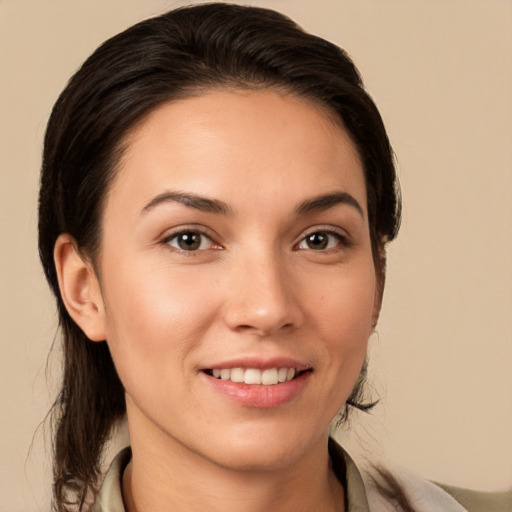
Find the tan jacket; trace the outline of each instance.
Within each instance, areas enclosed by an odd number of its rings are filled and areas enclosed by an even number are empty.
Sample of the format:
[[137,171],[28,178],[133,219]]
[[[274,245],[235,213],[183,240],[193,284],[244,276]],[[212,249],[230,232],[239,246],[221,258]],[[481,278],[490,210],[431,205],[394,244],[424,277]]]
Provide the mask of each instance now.
[[[410,473],[401,471],[393,473],[416,512],[512,512],[512,492],[494,493],[477,492],[433,483]],[[396,512],[400,511],[393,499],[387,498],[374,487],[371,474],[362,474],[350,457],[332,438],[328,444],[334,471],[346,489],[346,512]],[[92,507],[90,512],[126,512],[123,503],[121,488],[122,474],[131,457],[131,450],[127,448],[118,454],[106,475],[101,488]]]

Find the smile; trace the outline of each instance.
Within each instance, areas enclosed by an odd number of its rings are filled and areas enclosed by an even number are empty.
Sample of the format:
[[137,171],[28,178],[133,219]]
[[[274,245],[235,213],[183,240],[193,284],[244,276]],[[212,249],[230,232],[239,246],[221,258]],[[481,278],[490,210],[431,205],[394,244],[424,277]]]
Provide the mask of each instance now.
[[279,368],[275,367],[262,370],[254,368],[229,368],[205,370],[205,373],[220,380],[230,381],[236,383],[244,383],[250,385],[264,385],[271,386],[287,382],[292,380],[304,372],[298,371],[294,368]]
[[280,360],[268,361],[247,360],[228,363],[223,363],[215,368],[203,368],[201,372],[206,379],[206,383],[214,390],[239,405],[245,407],[267,409],[281,406],[296,399],[310,380],[309,378],[313,372],[313,367],[309,365],[284,358]]

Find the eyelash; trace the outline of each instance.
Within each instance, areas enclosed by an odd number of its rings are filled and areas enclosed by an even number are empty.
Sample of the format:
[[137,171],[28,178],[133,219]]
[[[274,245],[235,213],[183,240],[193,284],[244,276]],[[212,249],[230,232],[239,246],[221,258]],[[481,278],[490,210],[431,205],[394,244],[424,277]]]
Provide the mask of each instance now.
[[[210,235],[198,228],[189,228],[183,229],[168,236],[162,240],[162,244],[168,246],[173,250],[187,256],[196,256],[205,251],[211,249],[218,250],[223,248],[216,243]],[[298,243],[294,245],[294,250],[307,250],[318,253],[332,253],[343,249],[350,248],[351,243],[347,237],[336,231],[331,229],[317,229],[308,233],[300,239]],[[331,239],[334,238],[338,241],[334,247],[329,247],[331,240],[327,239],[327,247],[318,249],[310,247],[301,247],[301,244],[307,244],[308,237],[312,237],[316,235],[326,236]],[[186,235],[197,235],[201,238],[198,248],[189,250],[170,243],[175,240]],[[205,242],[205,238],[209,243],[209,247],[201,249],[201,245]]]
[[[196,256],[200,253],[208,249],[215,249],[217,250],[222,248],[220,245],[216,244],[211,235],[208,234],[200,229],[196,228],[190,228],[186,229],[182,229],[179,231],[171,234],[163,239],[161,243],[167,246],[172,250],[184,255],[189,256]],[[211,246],[206,248],[201,249],[187,250],[175,245],[171,244],[172,241],[186,235],[198,235],[201,237],[200,246],[202,245],[205,240],[208,241]]]
[[[348,238],[348,237],[342,234],[337,231],[330,229],[316,229],[308,233],[304,236],[301,239],[296,245],[297,250],[301,250],[300,245],[304,243],[307,243],[307,239],[315,235],[322,235],[333,238],[337,240],[336,246],[319,249],[315,249],[310,247],[301,249],[308,250],[319,253],[324,252],[334,252],[351,247],[351,243]],[[328,245],[330,242],[328,239]]]

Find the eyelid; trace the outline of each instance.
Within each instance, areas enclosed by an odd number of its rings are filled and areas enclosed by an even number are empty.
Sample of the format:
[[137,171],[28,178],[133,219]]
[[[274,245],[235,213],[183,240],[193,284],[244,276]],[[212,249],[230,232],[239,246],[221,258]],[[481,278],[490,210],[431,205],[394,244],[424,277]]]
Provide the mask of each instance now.
[[[199,253],[203,252],[209,249],[223,249],[222,245],[216,241],[217,237],[212,231],[204,226],[195,224],[188,225],[182,225],[166,232],[161,238],[160,243],[169,247],[174,251],[190,256]],[[203,249],[192,251],[187,251],[170,245],[169,242],[178,236],[187,233],[196,233],[210,240],[213,247],[209,247],[208,249]]]
[[[330,235],[335,237],[339,239],[340,243],[344,248],[350,248],[353,244],[349,234],[345,230],[331,226],[326,226],[318,225],[320,226],[315,226],[308,229],[302,233],[298,241],[294,245],[295,250],[308,250],[306,249],[301,249],[298,247],[307,237],[312,235],[316,233],[320,233]],[[332,248],[317,252],[326,252],[330,250],[340,250],[336,248]]]

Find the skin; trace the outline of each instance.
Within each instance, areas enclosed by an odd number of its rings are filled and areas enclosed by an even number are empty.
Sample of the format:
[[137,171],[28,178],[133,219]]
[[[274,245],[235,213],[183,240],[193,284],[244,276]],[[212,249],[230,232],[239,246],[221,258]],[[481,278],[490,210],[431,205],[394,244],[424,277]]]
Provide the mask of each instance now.
[[[330,469],[327,446],[329,424],[348,397],[360,371],[380,305],[369,233],[364,175],[358,152],[341,124],[325,110],[302,99],[272,91],[215,91],[166,104],[149,115],[127,138],[127,150],[106,200],[97,277],[90,263],[75,251],[70,237],[62,234],[54,252],[63,298],[72,316],[92,341],[106,340],[125,389],[133,459],[124,475],[123,490],[127,511],[193,510],[282,511],[343,510],[343,490]],[[246,407],[215,390],[202,370],[236,358],[249,357],[261,361],[280,356],[303,362],[311,368],[297,396],[276,408]],[[225,212],[204,211],[161,194],[187,193],[222,202]],[[183,230],[203,232],[198,250],[182,250],[176,234]],[[315,197],[341,193],[345,199],[321,207],[297,209]],[[309,245],[305,236],[317,233],[329,242],[326,248]]]

